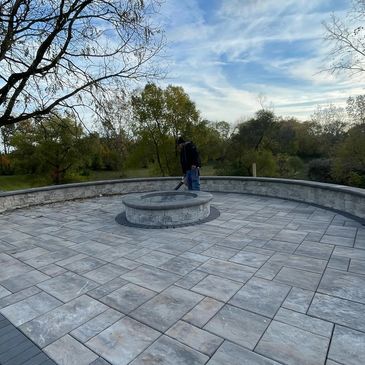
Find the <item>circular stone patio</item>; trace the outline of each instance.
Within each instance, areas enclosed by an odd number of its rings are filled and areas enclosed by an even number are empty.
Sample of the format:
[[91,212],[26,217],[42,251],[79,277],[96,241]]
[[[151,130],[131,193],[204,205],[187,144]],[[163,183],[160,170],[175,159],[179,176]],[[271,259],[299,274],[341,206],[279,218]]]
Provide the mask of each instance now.
[[0,364],[51,364],[50,360],[35,361],[42,353],[29,354],[32,348],[23,344],[19,355],[10,353],[14,347],[2,345],[13,341],[8,337],[11,330],[3,315],[58,364],[201,365],[271,365],[278,364],[299,365],[336,364],[361,365],[365,364],[365,227],[359,223],[334,212],[309,205],[285,200],[248,195],[216,193],[211,204],[222,213],[216,220],[201,225],[165,230],[150,230],[121,226],[114,219],[122,210],[122,196],[105,197],[33,207],[0,214],[0,352]]

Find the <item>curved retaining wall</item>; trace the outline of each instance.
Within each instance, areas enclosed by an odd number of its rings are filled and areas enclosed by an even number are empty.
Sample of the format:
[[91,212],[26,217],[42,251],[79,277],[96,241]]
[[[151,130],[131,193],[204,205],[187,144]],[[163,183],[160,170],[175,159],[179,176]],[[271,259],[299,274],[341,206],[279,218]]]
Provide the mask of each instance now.
[[[245,193],[293,200],[316,205],[345,213],[352,216],[365,223],[365,189],[307,181],[267,178],[241,177],[201,177],[201,190],[213,192]],[[0,212],[13,209],[35,205],[78,199],[89,198],[101,195],[111,195],[160,190],[172,190],[182,178],[167,177],[169,178],[156,178],[130,179],[90,182],[84,183],[62,185],[0,193]]]

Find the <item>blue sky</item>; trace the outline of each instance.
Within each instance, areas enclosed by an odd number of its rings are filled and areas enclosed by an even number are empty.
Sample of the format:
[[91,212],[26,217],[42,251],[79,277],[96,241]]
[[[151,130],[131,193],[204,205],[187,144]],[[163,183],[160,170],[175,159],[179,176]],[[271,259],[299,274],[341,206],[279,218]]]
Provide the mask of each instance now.
[[260,108],[259,95],[264,98],[266,105],[272,105],[276,114],[283,116],[294,116],[303,120],[310,118],[317,106],[332,103],[344,106],[348,96],[362,94],[364,85],[343,75],[334,76],[320,71],[325,69],[329,46],[323,39],[324,29],[322,22],[329,19],[332,12],[342,18],[350,8],[350,0],[165,0],[161,7],[162,25],[166,31],[167,46],[165,50],[168,64],[168,78],[159,83],[163,86],[170,84],[182,86],[195,102],[203,117],[212,120],[224,120],[234,123],[241,118],[249,117]]

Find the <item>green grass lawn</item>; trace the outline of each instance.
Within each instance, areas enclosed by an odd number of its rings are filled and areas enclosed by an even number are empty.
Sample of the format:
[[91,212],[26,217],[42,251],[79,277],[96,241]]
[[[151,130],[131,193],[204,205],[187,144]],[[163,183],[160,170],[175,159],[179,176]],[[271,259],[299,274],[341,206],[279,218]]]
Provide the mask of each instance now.
[[[83,176],[75,175],[67,179],[67,183],[71,183],[104,180],[110,180],[128,178],[139,178],[156,176],[148,168],[140,169],[128,169],[124,171],[90,171],[89,176]],[[51,179],[43,176],[29,175],[12,175],[8,176],[0,176],[0,191],[9,191],[52,185],[53,184]],[[206,176],[215,175],[214,168],[211,166],[205,166],[201,171],[202,176]]]
[[10,191],[15,190],[26,189],[35,187],[51,185],[52,183],[51,179],[47,179],[46,177],[35,176],[31,175],[12,175],[8,176],[0,176],[0,191]]

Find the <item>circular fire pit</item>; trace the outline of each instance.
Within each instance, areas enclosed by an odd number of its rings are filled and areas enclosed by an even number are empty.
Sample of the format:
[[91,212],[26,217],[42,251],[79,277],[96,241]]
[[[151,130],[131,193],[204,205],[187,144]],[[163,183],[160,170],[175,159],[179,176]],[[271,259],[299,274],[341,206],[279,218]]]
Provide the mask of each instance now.
[[212,195],[206,192],[195,191],[193,192],[161,191],[157,192],[129,195],[123,198],[123,202],[125,206],[125,217],[128,222],[137,225],[151,227],[176,227],[199,222],[209,217],[211,212],[210,202],[212,199]]

